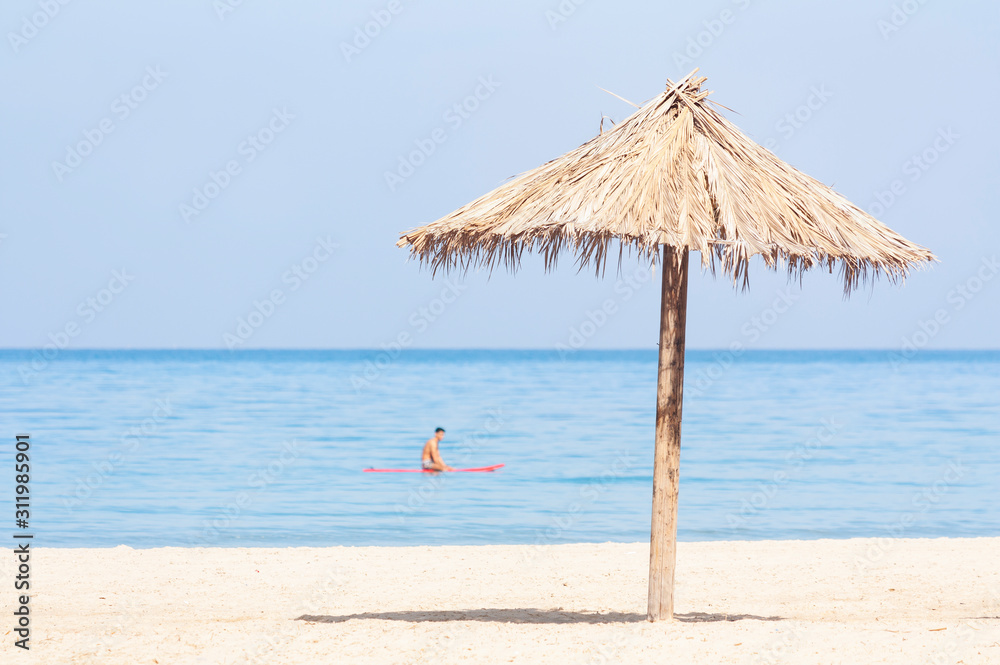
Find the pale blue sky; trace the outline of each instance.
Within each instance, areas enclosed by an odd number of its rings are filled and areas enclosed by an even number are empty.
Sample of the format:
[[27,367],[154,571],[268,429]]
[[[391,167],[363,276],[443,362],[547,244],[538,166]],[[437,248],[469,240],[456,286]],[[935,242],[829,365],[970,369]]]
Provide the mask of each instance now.
[[[896,348],[905,336],[928,348],[998,347],[1000,276],[988,260],[1000,254],[998,225],[998,5],[988,2],[927,3],[853,0],[825,4],[747,0],[692,3],[639,1],[373,2],[270,2],[247,0],[221,18],[212,0],[70,2],[11,0],[0,10],[3,129],[0,181],[0,347],[38,347],[56,338],[72,347],[223,347],[234,339],[243,347],[376,348],[402,335],[414,347],[656,348],[659,286],[577,274],[568,255],[554,274],[530,256],[517,276],[472,274],[450,291],[393,245],[401,231],[432,221],[522,172],[572,149],[595,135],[602,114],[621,121],[634,109],[599,89],[642,103],[697,65],[732,120],[787,161],[839,190],[893,228],[937,253],[942,263],[913,275],[903,288],[882,282],[843,301],[839,277],[815,272],[799,286],[757,264],[748,294],[696,269],[691,276],[687,341],[692,348],[720,348],[739,341],[749,348]],[[417,142],[435,148],[412,173],[386,184]],[[385,22],[367,44],[345,49],[369,20]],[[586,322],[608,299],[613,313],[592,326]],[[636,263],[625,263],[624,276],[641,277]],[[88,155],[67,155],[80,141]],[[207,184],[211,202],[196,200]],[[926,169],[911,160],[926,152]]]

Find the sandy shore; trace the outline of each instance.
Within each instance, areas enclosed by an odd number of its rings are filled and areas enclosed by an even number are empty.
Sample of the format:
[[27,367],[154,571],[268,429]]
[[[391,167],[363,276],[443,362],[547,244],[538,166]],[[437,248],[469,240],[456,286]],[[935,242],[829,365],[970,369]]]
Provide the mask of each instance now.
[[[32,638],[30,655],[14,648],[9,609],[4,610],[2,662],[138,664],[143,663],[665,663],[1000,663],[1000,538],[682,543],[679,550],[677,622],[651,624],[645,621],[647,544],[589,544],[534,547],[502,546],[457,547],[234,549],[38,549],[33,555]],[[14,577],[11,555],[0,566],[5,581]],[[4,581],[4,608],[11,608],[12,592]]]

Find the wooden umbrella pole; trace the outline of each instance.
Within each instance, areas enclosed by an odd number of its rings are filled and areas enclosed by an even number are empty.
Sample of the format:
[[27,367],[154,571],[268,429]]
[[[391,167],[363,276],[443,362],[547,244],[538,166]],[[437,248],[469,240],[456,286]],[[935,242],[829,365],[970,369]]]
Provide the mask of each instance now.
[[648,607],[648,620],[653,621],[673,618],[678,496],[684,363],[688,270],[688,250],[663,245],[661,309],[656,416]]

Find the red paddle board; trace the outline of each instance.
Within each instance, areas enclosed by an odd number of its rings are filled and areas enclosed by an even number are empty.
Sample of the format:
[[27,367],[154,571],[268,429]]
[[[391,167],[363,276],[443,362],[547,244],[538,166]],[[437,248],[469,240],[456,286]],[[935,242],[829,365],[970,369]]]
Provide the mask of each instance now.
[[[425,469],[379,469],[369,468],[363,470],[366,472],[380,472],[403,473],[435,473],[436,471]],[[459,472],[492,472],[504,466],[504,464],[498,464],[496,465],[477,468],[455,469],[452,471]]]

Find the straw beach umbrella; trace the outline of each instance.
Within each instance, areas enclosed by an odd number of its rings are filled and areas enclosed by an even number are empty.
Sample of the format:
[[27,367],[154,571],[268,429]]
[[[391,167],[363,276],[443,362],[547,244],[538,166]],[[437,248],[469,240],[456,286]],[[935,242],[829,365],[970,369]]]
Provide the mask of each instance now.
[[790,166],[751,140],[710,105],[696,70],[647,103],[625,121],[561,157],[521,175],[437,221],[404,233],[398,243],[435,271],[501,265],[516,270],[525,251],[541,253],[546,269],[553,268],[562,249],[572,250],[581,268],[591,266],[600,274],[616,248],[619,268],[625,251],[647,261],[661,261],[662,277],[648,609],[649,620],[672,619],[689,252],[699,251],[703,269],[722,270],[737,286],[747,287],[749,260],[758,255],[769,268],[785,267],[792,278],[815,266],[840,271],[846,293],[881,274],[893,281],[904,279],[911,267],[935,260],[931,252],[889,229],[830,188]]

